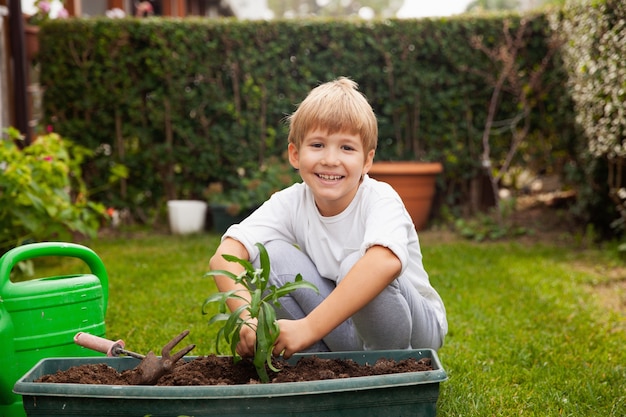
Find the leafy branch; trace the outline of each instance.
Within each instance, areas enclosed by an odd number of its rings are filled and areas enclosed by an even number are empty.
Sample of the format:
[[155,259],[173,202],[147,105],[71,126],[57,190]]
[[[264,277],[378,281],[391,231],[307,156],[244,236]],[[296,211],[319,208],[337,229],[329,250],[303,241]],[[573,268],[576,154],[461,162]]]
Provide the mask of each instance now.
[[[520,56],[522,52],[528,49],[528,44],[532,37],[532,32],[529,19],[523,18],[516,30],[512,31],[510,20],[504,20],[501,40],[495,45],[490,47],[485,44],[483,38],[479,36],[473,36],[470,41],[472,47],[482,52],[495,64],[499,67],[496,77],[489,74],[483,74],[493,88],[488,107],[488,112],[483,131],[481,164],[488,174],[496,204],[499,207],[499,182],[508,171],[520,146],[529,135],[531,131],[531,113],[538,105],[542,96],[546,95],[551,85],[546,85],[544,78],[551,64],[563,41],[556,36],[548,40],[547,49],[539,63],[529,71],[524,65]],[[495,118],[502,101],[501,96],[504,91],[508,91],[516,102],[519,111],[517,115],[503,124],[509,128],[512,134],[512,139],[503,161],[498,166],[494,166],[494,158],[491,152],[491,135],[496,123]]]
[[[212,316],[209,321],[209,325],[220,321],[224,323],[217,333],[216,340],[216,351],[220,352],[219,341],[223,336],[229,345],[235,364],[242,359],[236,352],[236,348],[240,340],[240,332],[244,325],[252,328],[256,334],[256,343],[253,364],[262,383],[269,382],[266,365],[274,372],[280,371],[272,365],[272,351],[280,331],[277,321],[275,307],[280,307],[279,299],[300,288],[308,288],[318,292],[316,286],[304,280],[300,274],[295,277],[295,281],[287,283],[280,287],[269,285],[270,267],[270,260],[266,248],[260,243],[255,243],[260,252],[260,264],[261,268],[257,269],[249,261],[226,254],[222,257],[229,262],[239,263],[245,270],[238,275],[226,270],[211,270],[204,276],[226,276],[246,290],[237,289],[213,294],[206,299],[202,307],[203,314],[207,314],[206,307],[213,302],[218,303],[218,313]],[[231,298],[245,302],[239,307],[230,313],[227,303]]]

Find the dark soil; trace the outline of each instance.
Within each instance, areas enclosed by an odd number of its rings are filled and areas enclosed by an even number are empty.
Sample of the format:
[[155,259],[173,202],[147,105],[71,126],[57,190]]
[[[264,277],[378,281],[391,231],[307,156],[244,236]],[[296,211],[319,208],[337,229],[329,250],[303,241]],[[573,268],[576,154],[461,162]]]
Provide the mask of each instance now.
[[[297,364],[291,365],[284,361],[276,361],[275,365],[281,372],[269,372],[271,383],[310,381],[409,372],[432,371],[431,358],[396,360],[382,359],[371,365],[360,365],[351,360],[335,359],[322,359],[316,356],[309,356],[299,360]],[[160,378],[156,385],[165,386],[227,385],[255,384],[260,383],[251,361],[244,360],[234,365],[231,357],[210,355],[198,357],[186,363],[180,362],[171,373]],[[105,364],[87,364],[73,367],[67,370],[43,376],[34,382],[116,385],[131,385],[128,381],[134,380],[138,371],[134,369],[119,372]]]

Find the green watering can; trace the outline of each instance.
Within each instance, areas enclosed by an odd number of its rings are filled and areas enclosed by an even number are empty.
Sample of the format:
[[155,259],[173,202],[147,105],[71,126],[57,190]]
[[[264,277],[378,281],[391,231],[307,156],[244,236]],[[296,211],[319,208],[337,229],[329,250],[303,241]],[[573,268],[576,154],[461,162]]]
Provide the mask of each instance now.
[[[58,242],[45,242],[25,245],[12,249],[0,258],[0,417],[22,417],[26,415],[22,403],[22,397],[13,393],[14,384],[42,359],[56,357],[79,357],[94,356],[94,351],[75,345],[73,337],[79,331],[105,337],[105,317],[108,299],[108,277],[102,261],[91,249],[77,244]],[[91,274],[81,274],[43,278],[20,282],[11,282],[10,274],[15,265],[22,261],[47,256],[73,257],[80,259],[89,267]]]

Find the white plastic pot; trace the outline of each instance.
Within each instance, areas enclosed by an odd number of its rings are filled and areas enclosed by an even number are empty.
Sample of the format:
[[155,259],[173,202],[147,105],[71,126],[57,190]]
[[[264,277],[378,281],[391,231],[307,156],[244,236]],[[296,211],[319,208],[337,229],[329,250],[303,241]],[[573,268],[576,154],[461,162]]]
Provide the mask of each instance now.
[[207,210],[207,203],[199,200],[173,200],[167,202],[170,227],[172,233],[181,235],[202,232],[204,229]]

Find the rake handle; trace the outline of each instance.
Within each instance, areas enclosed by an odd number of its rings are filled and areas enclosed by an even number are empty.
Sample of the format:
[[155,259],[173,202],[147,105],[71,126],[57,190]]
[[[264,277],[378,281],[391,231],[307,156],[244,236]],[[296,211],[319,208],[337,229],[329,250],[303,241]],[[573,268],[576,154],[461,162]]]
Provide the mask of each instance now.
[[124,354],[141,359],[145,356],[125,350],[125,344],[123,340],[113,341],[97,336],[82,332],[78,332],[74,337],[74,342],[79,345],[98,352],[104,353],[108,356],[119,356],[119,354]]

